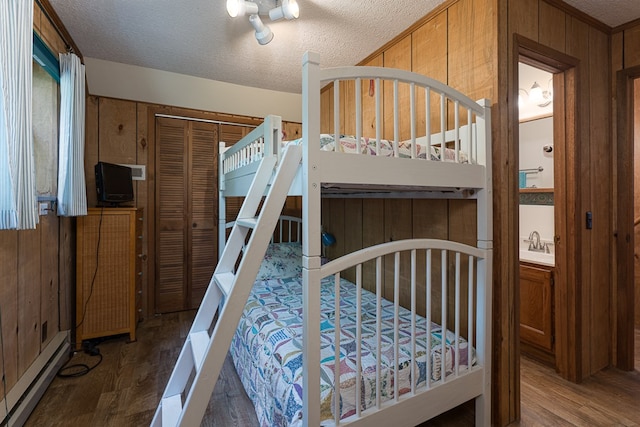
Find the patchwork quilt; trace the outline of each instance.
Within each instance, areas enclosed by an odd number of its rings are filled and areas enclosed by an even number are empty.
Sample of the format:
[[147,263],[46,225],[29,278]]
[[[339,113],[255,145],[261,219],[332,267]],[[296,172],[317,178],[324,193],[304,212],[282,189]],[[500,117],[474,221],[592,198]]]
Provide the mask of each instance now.
[[[340,135],[337,142],[334,134],[321,134],[320,139],[321,150],[326,151],[335,151],[345,153],[358,153],[356,136]],[[369,155],[377,155],[387,157],[394,157],[394,145],[393,141],[385,140],[380,140],[380,150],[379,155],[377,149],[377,142],[376,138],[361,137],[360,144],[360,154]],[[429,146],[416,142],[416,157],[422,159],[428,159],[436,161],[441,159],[441,147],[437,146]],[[401,141],[398,145],[398,157],[403,158],[411,158],[411,141]],[[444,153],[444,160],[453,162],[455,159],[455,149],[445,148]],[[459,163],[468,163],[468,159],[467,154],[463,151],[459,151]],[[284,141],[283,144],[293,144],[298,145],[302,143],[302,139],[297,139],[288,142]]]
[[[261,426],[302,426],[302,280],[296,268],[283,267],[283,273],[292,277],[267,278],[268,274],[279,269],[274,263],[284,266],[285,261],[270,250],[259,274],[262,279],[255,283],[231,345],[231,353],[236,369],[249,396],[254,404]],[[327,277],[321,284],[321,415],[323,420],[334,420],[334,399],[340,399],[340,419],[356,413],[356,387],[361,389],[361,410],[374,406],[376,399],[376,295],[362,289],[361,304],[361,365],[362,375],[360,384],[356,384],[356,286],[343,278],[340,285],[339,397],[334,390],[335,348],[335,287],[333,277]],[[455,335],[447,330],[444,359],[442,353],[442,328],[433,322],[427,330],[426,319],[418,317],[416,331],[416,360],[411,360],[410,311],[400,308],[398,373],[396,378],[394,354],[394,304],[382,299],[382,333],[380,385],[381,401],[394,398],[394,383],[398,381],[400,395],[411,390],[411,365],[416,364],[416,386],[424,385],[429,371],[430,381],[436,381],[453,372],[455,360]],[[475,363],[474,351],[469,349],[465,340],[459,339],[459,369],[464,370],[470,362]],[[288,247],[279,253],[300,265],[299,253]],[[430,354],[427,356],[427,339],[430,343]]]

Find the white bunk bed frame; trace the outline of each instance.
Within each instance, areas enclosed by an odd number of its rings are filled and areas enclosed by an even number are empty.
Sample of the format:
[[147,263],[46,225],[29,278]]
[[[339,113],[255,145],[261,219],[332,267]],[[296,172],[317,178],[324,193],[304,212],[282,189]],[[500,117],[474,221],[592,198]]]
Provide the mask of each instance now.
[[[214,304],[204,299],[200,311],[209,310],[211,322],[220,301],[220,316],[215,326],[205,326],[210,332],[203,363],[194,355],[192,383],[209,382],[207,387],[188,386],[189,380],[178,381],[179,375],[174,371],[151,425],[184,425],[202,418],[233,334],[223,331],[236,328],[241,314],[231,316],[229,321],[223,318],[228,310],[241,311],[257,273],[261,258],[275,225],[284,201],[284,197],[274,206],[269,206],[269,197],[279,183],[278,172],[285,167],[284,153],[302,151],[300,166],[294,158],[296,170],[287,194],[302,196],[303,348],[303,426],[321,426],[320,390],[320,280],[328,276],[338,277],[342,271],[355,266],[359,272],[363,263],[395,253],[395,299],[397,307],[399,280],[399,253],[411,253],[412,289],[412,314],[415,318],[415,279],[416,251],[443,251],[442,308],[442,327],[446,330],[447,291],[446,252],[454,252],[455,275],[455,335],[460,336],[460,268],[469,268],[468,342],[476,350],[476,364],[417,387],[413,383],[410,391],[382,403],[378,397],[375,407],[362,410],[345,419],[340,419],[339,403],[337,398],[334,425],[387,425],[412,426],[434,417],[471,399],[475,399],[476,425],[491,425],[491,353],[492,210],[490,103],[486,100],[475,102],[458,91],[427,77],[406,71],[375,67],[346,67],[321,69],[318,54],[306,53],[303,59],[303,109],[301,146],[281,147],[281,118],[267,115],[263,124],[230,148],[220,150],[220,248],[225,247],[225,197],[248,195],[244,202],[257,204],[265,193],[267,197],[259,217],[253,220],[238,217],[238,223],[261,224],[263,214],[270,216],[269,229],[254,228],[251,234],[243,234],[242,243],[248,238],[246,249],[235,248],[243,254],[235,275],[242,278],[242,296],[236,301],[219,297]],[[362,249],[321,265],[321,197],[323,193],[348,193],[351,197],[396,196],[402,192],[442,198],[469,198],[477,200],[477,246],[470,246],[455,242],[431,239],[400,240]],[[425,90],[426,129],[427,140],[444,150],[447,141],[456,152],[454,161],[439,161],[324,152],[320,150],[320,89],[327,83],[334,83],[334,122],[337,135],[340,128],[340,81],[355,81],[356,140],[360,141],[362,130],[361,82],[371,80],[375,83],[376,141],[381,139],[382,106],[380,95],[383,81],[393,84],[395,144],[397,157],[399,113],[398,109],[399,85],[410,85],[410,101],[412,158],[417,151],[415,91]],[[431,130],[431,95],[440,97],[440,131],[433,136]],[[269,160],[278,171],[265,176],[272,184],[261,187],[256,201],[251,189],[266,178],[259,168]],[[254,236],[260,234],[264,243],[256,252],[250,253]],[[173,410],[185,412],[190,405],[198,407],[191,414],[171,416]],[[220,294],[214,277],[207,293]],[[459,151],[465,151],[469,162],[460,163]],[[202,323],[197,316],[190,335],[198,335],[195,324]],[[216,334],[223,334],[219,345],[212,345]],[[468,267],[462,267],[461,257],[469,260]],[[185,346],[200,347],[187,339]],[[181,365],[182,353],[175,369]],[[163,420],[165,411],[171,414]],[[359,372],[355,380],[360,384]]]

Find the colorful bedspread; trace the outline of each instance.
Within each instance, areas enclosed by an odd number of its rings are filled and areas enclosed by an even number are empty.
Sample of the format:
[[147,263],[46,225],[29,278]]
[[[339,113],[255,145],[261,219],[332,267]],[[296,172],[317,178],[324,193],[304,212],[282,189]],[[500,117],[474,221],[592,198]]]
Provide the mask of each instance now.
[[[302,281],[296,270],[287,266],[285,274],[296,274],[292,277],[262,280],[255,283],[231,346],[231,353],[236,369],[249,396],[254,404],[261,426],[300,426],[302,422]],[[375,405],[376,391],[376,295],[362,290],[362,333],[362,384],[356,385],[356,286],[343,279],[340,286],[340,379],[341,419],[355,413],[356,386],[360,387],[362,396],[360,405],[362,410]],[[333,419],[335,349],[334,345],[335,301],[333,278],[325,278],[321,288],[321,415],[323,420]],[[441,326],[431,323],[430,336],[426,331],[426,319],[418,318],[416,336],[416,367],[418,387],[426,381],[428,362],[433,382],[441,378],[443,367],[447,374],[453,372],[455,357],[454,335],[447,331],[444,367],[442,365]],[[382,320],[381,374],[381,395],[383,402],[394,397],[394,305],[383,299]],[[399,394],[409,391],[411,386],[411,374],[410,337],[411,313],[401,307],[399,321]],[[278,268],[272,263],[283,263],[281,258],[268,254],[260,273],[263,279]],[[459,368],[464,371],[468,364],[468,344],[461,339],[459,345]],[[287,247],[286,256],[294,256],[298,265],[300,257]],[[431,356],[426,358],[427,338],[431,343]],[[472,350],[472,365],[475,360]]]
[[[337,144],[335,140],[335,135],[331,134],[321,134],[320,139],[321,150],[326,151],[336,151],[344,153],[358,153],[357,144],[357,139],[353,136],[341,135]],[[360,153],[367,155],[377,155],[387,157],[394,157],[394,141],[380,140],[380,150],[378,155],[377,144],[377,140],[374,138],[361,137]],[[416,142],[416,157],[421,159],[440,160],[441,147],[437,146],[429,146]],[[403,158],[411,158],[411,141],[401,141],[398,145],[398,157]],[[455,161],[455,149],[445,148],[445,161]],[[467,153],[459,151],[458,163],[468,163]],[[284,141],[283,143],[300,144],[303,139],[297,139],[289,142]]]

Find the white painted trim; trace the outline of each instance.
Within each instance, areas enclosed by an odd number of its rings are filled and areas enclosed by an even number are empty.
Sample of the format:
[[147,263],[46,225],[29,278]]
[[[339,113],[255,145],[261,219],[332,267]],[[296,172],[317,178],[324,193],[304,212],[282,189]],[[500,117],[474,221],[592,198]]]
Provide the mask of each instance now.
[[7,406],[11,415],[7,426],[19,426],[24,424],[53,379],[62,365],[68,361],[70,348],[69,331],[60,331],[49,343],[6,396],[7,404],[3,398],[0,402],[0,415],[4,423],[7,414],[6,410]]

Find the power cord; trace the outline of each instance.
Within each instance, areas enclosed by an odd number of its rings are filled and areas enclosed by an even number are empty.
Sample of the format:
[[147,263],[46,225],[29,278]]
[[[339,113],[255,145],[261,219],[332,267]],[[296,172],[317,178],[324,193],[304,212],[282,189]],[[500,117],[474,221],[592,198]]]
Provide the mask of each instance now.
[[104,206],[101,207],[100,217],[98,227],[98,235],[96,247],[96,254],[95,267],[92,278],[90,286],[89,294],[85,300],[82,313],[82,317],[79,323],[76,324],[76,330],[82,325],[85,319],[88,305],[93,292],[99,266],[99,253],[101,238],[101,231],[104,213]]
[[76,378],[87,374],[98,366],[102,361],[103,357],[95,343],[88,341],[84,341],[82,346],[85,354],[98,357],[98,361],[92,367],[84,363],[77,363],[70,365],[65,365],[58,371],[57,376],[61,378]]

